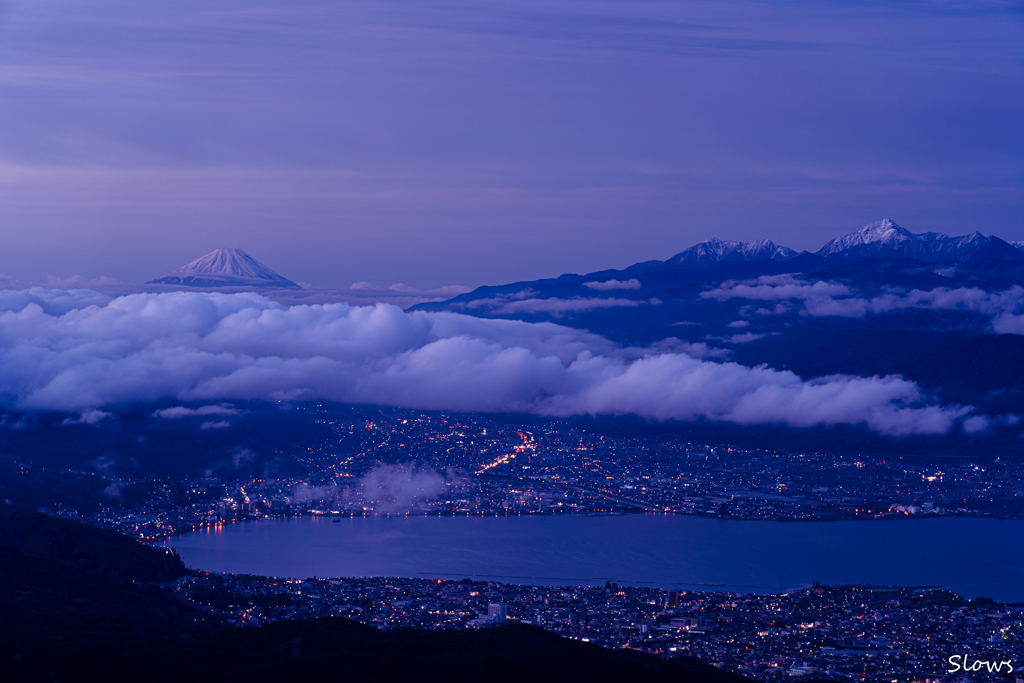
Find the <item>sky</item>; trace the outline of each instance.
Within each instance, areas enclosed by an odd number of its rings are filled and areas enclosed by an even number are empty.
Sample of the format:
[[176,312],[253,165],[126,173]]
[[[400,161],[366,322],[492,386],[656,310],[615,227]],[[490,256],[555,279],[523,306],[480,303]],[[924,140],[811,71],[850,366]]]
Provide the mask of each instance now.
[[119,0],[0,0],[0,274],[22,285],[79,275],[84,283],[104,277],[132,284],[160,276],[218,247],[240,247],[287,278],[318,287],[347,287],[356,282],[401,283],[424,288],[494,284],[610,268],[671,255],[707,237],[748,240],[765,237],[799,250],[815,250],[831,238],[887,216],[914,232],[983,233],[1024,240],[1024,3],[978,0],[970,2],[665,2],[577,0],[444,2],[401,0],[302,3],[264,0],[180,0],[169,4]]

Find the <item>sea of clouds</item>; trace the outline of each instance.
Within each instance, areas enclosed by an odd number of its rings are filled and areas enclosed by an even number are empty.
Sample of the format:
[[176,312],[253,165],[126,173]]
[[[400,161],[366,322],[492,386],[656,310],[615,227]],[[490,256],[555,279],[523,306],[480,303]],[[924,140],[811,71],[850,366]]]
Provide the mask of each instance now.
[[[0,399],[9,409],[77,411],[88,424],[103,406],[172,398],[193,401],[322,399],[413,408],[470,411],[518,411],[551,416],[632,414],[656,420],[709,420],[751,424],[778,423],[798,427],[845,424],[862,425],[885,435],[943,434],[959,423],[967,431],[983,430],[990,421],[967,406],[933,404],[914,383],[897,376],[877,377],[832,376],[806,380],[790,372],[724,362],[718,349],[671,340],[646,348],[623,348],[600,336],[554,324],[485,319],[447,312],[408,312],[388,304],[358,307],[341,304],[283,306],[255,293],[230,294],[183,292],[107,297],[87,290],[34,290],[0,292]],[[229,414],[230,407],[199,409],[214,418]]]

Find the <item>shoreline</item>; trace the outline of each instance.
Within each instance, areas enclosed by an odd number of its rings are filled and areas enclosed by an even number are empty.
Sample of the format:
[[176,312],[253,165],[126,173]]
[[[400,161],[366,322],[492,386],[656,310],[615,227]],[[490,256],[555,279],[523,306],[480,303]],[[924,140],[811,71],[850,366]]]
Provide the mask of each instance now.
[[[924,514],[918,515],[898,514],[871,516],[856,516],[827,519],[795,519],[782,517],[773,519],[742,517],[723,517],[715,515],[705,515],[674,511],[608,512],[581,513],[571,512],[558,513],[538,512],[507,514],[469,513],[456,513],[439,511],[435,513],[424,513],[422,517],[455,518],[468,518],[551,517],[584,517],[673,516],[734,522],[755,522],[789,524],[824,524],[844,522],[905,522],[934,519],[983,519],[995,521],[1024,521],[1024,517],[1009,517],[975,514]],[[181,527],[153,536],[145,537],[144,542],[150,545],[157,544],[172,536],[179,536],[201,530],[253,521],[309,517],[314,518],[344,519],[371,518],[401,518],[420,517],[420,513],[391,514],[301,511],[292,513],[271,514],[231,519]]]

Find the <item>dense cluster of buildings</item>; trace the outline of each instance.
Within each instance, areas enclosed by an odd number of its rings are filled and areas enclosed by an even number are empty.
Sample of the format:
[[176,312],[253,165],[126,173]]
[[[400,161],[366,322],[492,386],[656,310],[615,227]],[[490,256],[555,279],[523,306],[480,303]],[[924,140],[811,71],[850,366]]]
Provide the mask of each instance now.
[[[302,406],[332,437],[274,457],[298,463],[301,476],[170,479],[109,477],[111,490],[137,492],[87,514],[67,506],[49,511],[153,541],[171,533],[259,517],[302,514],[350,516],[399,514],[456,515],[606,514],[648,511],[738,519],[835,520],[947,515],[1024,518],[1024,467],[1019,463],[950,458],[938,461],[899,456],[798,453],[686,442],[669,436],[611,436],[556,420],[517,424],[486,417],[382,409],[370,419],[334,405]],[[331,615],[348,617],[384,629],[404,626],[435,629],[485,628],[511,620],[529,622],[565,636],[616,648],[631,648],[665,656],[690,655],[765,682],[798,677],[882,682],[995,680],[1024,683],[1024,606],[965,600],[943,590],[848,586],[815,588],[779,595],[685,592],[615,586],[553,588],[482,582],[391,578],[280,579],[198,573],[175,583],[176,594],[236,625]]]
[[[664,436],[612,436],[593,433],[558,420],[522,425],[499,422],[489,417],[385,410],[371,420],[338,413],[340,407],[309,405],[310,416],[334,434],[324,442],[279,455],[299,463],[305,475],[291,478],[241,477],[234,480],[207,478],[183,481],[149,478],[114,481],[111,486],[146,490],[129,504],[118,500],[96,513],[82,515],[73,509],[53,511],[150,540],[172,532],[260,516],[298,513],[356,515],[390,514],[407,511],[444,515],[598,514],[649,511],[743,519],[822,521],[932,515],[1024,517],[1024,465],[998,461],[982,463],[967,459],[949,460],[940,466],[910,457],[783,452],[691,443]],[[367,475],[383,462],[400,469],[381,476],[433,475],[433,486],[407,488],[404,500],[380,499],[380,476],[367,488]]]
[[[941,589],[858,586],[818,586],[786,594],[765,595],[675,591],[617,586],[569,587],[527,586],[487,582],[386,578],[284,580],[230,575],[206,574],[182,578],[172,587],[179,596],[235,625],[256,625],[268,621],[342,615],[382,629],[409,627],[433,629],[484,628],[512,620],[535,624],[556,633],[613,648],[631,648],[669,657],[688,655],[765,682],[798,677],[841,680],[908,681],[1015,680],[1024,670],[1024,604],[999,604],[982,598],[970,602]],[[981,661],[1000,666],[998,671],[961,669]]]

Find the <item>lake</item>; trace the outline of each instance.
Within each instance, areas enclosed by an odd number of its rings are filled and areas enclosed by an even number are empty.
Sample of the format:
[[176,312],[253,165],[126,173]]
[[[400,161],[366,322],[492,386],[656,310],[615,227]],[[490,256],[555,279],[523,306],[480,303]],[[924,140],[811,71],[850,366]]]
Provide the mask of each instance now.
[[296,517],[248,521],[171,537],[165,542],[176,549],[189,567],[212,571],[286,577],[394,576],[455,579],[468,578],[537,585],[589,585],[610,581],[628,585],[759,593],[809,586],[814,580],[829,584],[862,583],[914,586],[938,585],[970,598],[982,595],[1005,601],[1024,601],[1024,521],[946,518],[887,521],[789,523],[716,519],[655,514],[615,516],[407,517]]

